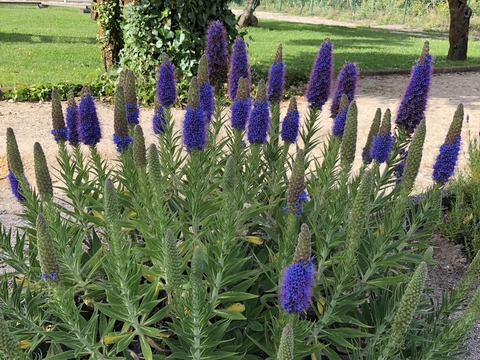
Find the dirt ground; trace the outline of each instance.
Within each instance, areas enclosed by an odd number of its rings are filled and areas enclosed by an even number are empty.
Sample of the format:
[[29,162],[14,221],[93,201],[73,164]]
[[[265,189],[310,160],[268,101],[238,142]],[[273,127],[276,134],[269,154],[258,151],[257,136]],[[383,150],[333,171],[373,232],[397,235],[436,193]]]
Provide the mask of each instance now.
[[[434,74],[426,114],[427,134],[420,172],[416,184],[415,192],[420,192],[432,184],[431,174],[433,164],[438,153],[439,147],[443,142],[457,105],[462,102],[470,122],[464,123],[462,149],[465,153],[467,133],[471,132],[471,136],[478,136],[480,128],[480,73]],[[0,101],[0,222],[7,226],[14,226],[20,222],[16,214],[21,211],[21,207],[11,193],[6,177],[8,172],[6,157],[6,130],[9,126],[14,129],[24,163],[27,178],[34,185],[33,162],[33,144],[37,141],[41,143],[51,168],[55,169],[57,146],[50,133],[51,126],[51,103],[19,103]],[[378,107],[384,110],[390,108],[394,117],[408,79],[406,75],[384,77],[380,76],[360,78],[356,99],[359,111],[359,129],[355,167],[361,164],[361,149],[364,145],[370,124]],[[431,242],[435,246],[434,259],[439,262],[430,272],[429,284],[437,288],[447,290],[457,283],[467,267],[467,262],[460,246],[436,235]],[[97,111],[101,123],[103,138],[98,147],[100,152],[107,158],[116,158],[116,150],[112,141],[113,129],[113,105],[97,102]],[[477,324],[471,335],[471,340],[465,344],[468,353],[462,359],[469,360],[480,359],[480,326]],[[144,129],[147,143],[155,142],[151,124],[153,108],[142,108],[140,112],[140,122]],[[329,103],[327,103],[321,117],[323,135],[331,131],[332,121],[328,115]],[[183,110],[175,110],[174,115],[177,125],[181,126]],[[303,97],[298,97],[300,111],[306,111],[307,103]],[[466,154],[461,153],[458,168],[462,170],[466,161]],[[285,101],[282,105],[282,117],[288,105]]]

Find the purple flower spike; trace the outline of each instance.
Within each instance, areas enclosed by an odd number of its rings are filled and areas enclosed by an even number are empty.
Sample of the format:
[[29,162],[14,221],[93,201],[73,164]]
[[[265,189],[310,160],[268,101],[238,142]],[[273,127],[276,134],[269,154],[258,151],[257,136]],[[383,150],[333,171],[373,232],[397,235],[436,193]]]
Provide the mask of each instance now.
[[306,93],[306,97],[311,106],[315,106],[317,109],[321,110],[323,106],[328,99],[330,94],[331,85],[331,81],[333,73],[333,45],[327,37],[322,45],[321,45],[311,71],[310,77]]
[[338,113],[334,120],[333,128],[332,133],[333,135],[339,137],[341,140],[343,137],[343,135],[346,123],[346,119],[348,110],[347,108]]
[[127,117],[127,121],[129,125],[134,125],[139,124],[139,108],[134,104],[126,104],[126,108],[127,112],[126,111]]
[[270,68],[268,79],[268,87],[267,98],[269,102],[279,102],[283,99],[284,83],[284,79],[285,67],[282,58],[282,47],[281,43],[278,47],[275,59],[273,63]]
[[240,78],[239,81],[236,99],[231,106],[231,127],[239,131],[244,131],[251,112],[251,104],[250,89],[250,85],[248,80],[244,78]]
[[162,62],[159,67],[158,74],[156,94],[158,99],[161,106],[172,106],[176,101],[177,94],[175,76],[175,72],[174,65],[170,61],[167,55],[164,52]]
[[393,140],[391,132],[386,133],[382,133],[374,137],[372,149],[372,157],[376,162],[381,163],[386,162],[389,156],[391,148],[393,144]]
[[116,146],[117,146],[117,150],[120,154],[124,149],[128,149],[130,145],[130,144],[133,140],[130,136],[126,135],[127,136],[119,136],[116,134],[113,135],[113,141]]
[[253,108],[249,120],[247,130],[247,137],[248,141],[252,144],[256,143],[260,144],[264,143],[266,139],[269,126],[269,112],[268,103],[266,99],[266,93],[265,82],[261,79],[258,86],[258,91],[256,99],[253,104]]
[[292,96],[287,113],[283,121],[281,131],[281,137],[284,142],[294,143],[298,135],[299,123],[300,115],[297,106],[296,99]]
[[237,92],[238,82],[241,77],[246,78],[250,84],[250,68],[248,62],[248,58],[247,51],[245,43],[241,37],[237,36],[236,40],[234,41],[231,59],[228,87],[229,87],[229,96],[231,101],[235,100]]
[[79,110],[74,98],[74,94],[72,90],[70,90],[67,96],[66,120],[67,134],[67,138],[70,145],[75,146],[79,143],[79,136],[78,129],[80,121],[80,117]]
[[199,85],[199,96],[201,105],[203,110],[205,114],[206,122],[210,122],[214,112],[215,104],[212,86],[207,82],[204,83]]
[[165,127],[166,123],[164,110],[162,106],[156,105],[156,107],[153,118],[152,123],[153,121],[153,128],[154,134],[158,135],[159,134],[163,134],[165,131]]
[[218,89],[222,88],[224,83],[226,83],[228,79],[228,69],[229,65],[228,60],[228,47],[226,30],[221,21],[217,20],[212,22],[207,31],[205,55],[206,53],[208,68],[208,74],[211,84]]
[[311,260],[307,262],[302,260],[298,263],[293,263],[284,270],[281,282],[279,294],[280,305],[287,313],[294,314],[300,314],[308,308],[312,293],[312,289],[314,282],[314,276],[315,272]]
[[84,94],[80,100],[79,111],[80,115],[79,132],[81,142],[86,145],[93,146],[99,142],[101,138],[101,131],[99,122],[94,101],[92,97],[89,93],[85,93],[86,90],[83,91]]
[[461,136],[458,136],[454,143],[446,144],[442,144],[440,148],[440,152],[437,158],[433,168],[433,180],[439,182],[444,183],[448,182],[448,179],[453,175],[457,160],[460,149]]
[[7,176],[9,181],[11,190],[16,199],[20,202],[24,201],[25,199],[25,197],[21,194],[20,189],[20,185],[18,180],[13,173],[9,173]]
[[203,150],[206,142],[206,125],[204,112],[199,101],[198,84],[197,78],[193,77],[189,88],[188,99],[183,127],[183,138],[187,153],[195,149],[198,150]]
[[416,65],[412,69],[408,84],[403,95],[397,114],[396,121],[397,126],[406,130],[409,134],[413,133],[415,129],[424,117],[431,80],[433,68],[432,65],[432,57],[428,52],[428,44],[426,44],[424,51],[418,60]]
[[54,137],[54,139],[56,142],[61,141],[67,141],[68,132],[66,126],[65,128],[59,129],[55,129],[51,130],[51,133]]
[[354,99],[356,88],[357,83],[359,76],[359,72],[357,67],[355,63],[346,62],[340,71],[337,81],[337,86],[333,98],[331,108],[331,118],[335,118],[339,112],[340,103],[342,95],[345,94],[348,99],[348,103],[351,103]]

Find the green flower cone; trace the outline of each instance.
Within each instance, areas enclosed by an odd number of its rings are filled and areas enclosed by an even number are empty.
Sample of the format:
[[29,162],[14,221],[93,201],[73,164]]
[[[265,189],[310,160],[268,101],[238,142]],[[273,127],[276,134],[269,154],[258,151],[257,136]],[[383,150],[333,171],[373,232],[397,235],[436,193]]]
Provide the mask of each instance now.
[[400,182],[401,189],[407,193],[411,192],[414,186],[415,180],[418,174],[419,169],[422,157],[423,149],[426,133],[426,125],[425,120],[422,120],[415,131],[408,151],[408,155],[405,163],[405,167],[403,177],[401,183]]
[[9,171],[12,172],[19,181],[24,178],[24,170],[23,163],[19,151],[18,146],[14,132],[12,128],[7,128],[6,139],[7,159]]
[[292,328],[289,323],[283,329],[281,338],[277,355],[277,360],[294,360],[294,336]]
[[166,234],[164,238],[164,259],[166,279],[166,289],[169,294],[174,295],[178,294],[180,290],[181,278],[181,262],[180,258],[176,244],[176,240],[171,230],[168,228]]
[[66,126],[65,123],[61,101],[60,96],[57,89],[55,87],[52,91],[51,97],[52,103],[52,127],[54,130],[59,129],[65,129]]
[[40,197],[42,201],[50,201],[53,197],[53,189],[51,177],[49,172],[45,155],[43,150],[41,146],[38,142],[35,142],[34,147],[34,167],[37,187]]
[[362,153],[362,159],[365,165],[366,164],[370,164],[372,160],[371,155],[370,153],[373,145],[373,140],[375,135],[378,133],[381,121],[381,117],[382,113],[380,108],[377,108],[375,115],[368,134],[365,146]]
[[7,322],[5,321],[3,313],[0,310],[0,357],[5,359],[16,360],[26,359],[22,351],[18,345],[16,340],[8,329]]
[[142,127],[139,125],[135,125],[134,131],[133,148],[133,157],[134,163],[137,167],[141,168],[145,168],[147,164],[146,150],[145,145],[145,140]]
[[345,128],[341,144],[340,153],[340,161],[342,168],[345,172],[350,172],[351,167],[355,157],[356,144],[357,140],[358,116],[358,110],[355,101],[352,101],[349,106],[348,109]]
[[52,238],[49,228],[48,224],[43,214],[38,214],[36,221],[37,237],[37,242],[39,258],[40,265],[42,273],[42,278],[46,279],[50,283],[56,284],[59,280],[59,276],[60,268],[57,261]]

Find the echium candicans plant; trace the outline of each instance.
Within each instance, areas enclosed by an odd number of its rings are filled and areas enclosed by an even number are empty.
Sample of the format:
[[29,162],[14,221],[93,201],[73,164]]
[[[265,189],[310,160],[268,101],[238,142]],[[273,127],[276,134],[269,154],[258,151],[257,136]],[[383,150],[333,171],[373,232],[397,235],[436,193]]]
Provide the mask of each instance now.
[[154,113],[152,121],[153,129],[154,134],[158,135],[159,134],[164,133],[165,129],[164,128],[166,123],[165,116],[165,112],[164,108],[160,105],[160,101],[158,99],[156,94],[155,96],[154,109]]
[[187,152],[191,152],[193,150],[203,150],[206,142],[206,126],[204,113],[199,97],[198,81],[196,77],[193,77],[190,84],[188,95],[188,100],[183,125],[183,141]]
[[334,119],[332,131],[332,135],[335,136],[339,137],[341,140],[343,137],[343,135],[345,128],[349,102],[347,95],[343,94],[341,100],[339,107],[339,110],[337,114]]
[[250,85],[248,79],[241,77],[239,80],[238,88],[235,100],[231,105],[231,127],[236,130],[240,132],[244,131],[246,127],[250,114],[251,110],[251,106]]
[[65,124],[61,102],[60,96],[57,89],[55,87],[52,91],[52,130],[51,132],[54,137],[55,141],[66,141],[68,136],[67,129]]
[[6,139],[7,161],[8,168],[9,172],[8,177],[12,193],[18,201],[24,201],[26,197],[21,193],[28,190],[28,185],[24,173],[24,169],[22,160],[20,154],[17,141],[14,132],[12,128],[7,128]]
[[367,165],[371,163],[373,159],[372,156],[372,148],[374,136],[377,134],[380,126],[381,120],[381,109],[377,108],[375,115],[373,120],[368,134],[367,137],[366,143],[362,150],[362,159],[364,164]]
[[355,63],[350,62],[346,62],[343,66],[338,75],[336,89],[334,93],[330,110],[331,110],[331,118],[335,118],[339,111],[340,103],[344,93],[347,97],[350,104],[355,98],[356,88],[359,76],[359,71]]
[[50,201],[53,197],[53,189],[51,177],[49,172],[45,155],[45,154],[39,142],[35,142],[34,147],[34,167],[37,189],[39,194],[42,201]]
[[300,115],[297,106],[297,102],[295,97],[291,97],[287,111],[287,112],[282,123],[281,132],[280,132],[282,140],[287,146],[287,148],[291,144],[295,143],[298,135]]
[[294,337],[293,330],[290,324],[287,324],[283,329],[279,345],[277,356],[277,360],[294,360]]
[[39,259],[42,275],[42,279],[45,279],[49,283],[54,284],[58,283],[60,276],[60,268],[56,256],[52,236],[50,232],[49,225],[43,214],[38,214],[36,221],[37,237],[37,242]]
[[0,319],[1,317],[0,326],[0,356],[5,359],[26,360],[27,356],[24,354],[18,344],[18,342],[12,334],[9,329],[3,313],[0,309]]
[[306,93],[305,95],[310,106],[320,110],[329,98],[330,94],[332,77],[333,77],[333,45],[328,38],[323,42],[318,51],[316,58],[312,67]]
[[228,87],[229,97],[231,101],[235,100],[238,86],[238,82],[241,77],[247,79],[250,85],[251,80],[250,71],[250,67],[248,61],[248,57],[246,45],[243,39],[238,35],[234,42],[230,62],[231,60],[230,67],[228,83]]
[[76,103],[73,90],[70,89],[67,94],[67,105],[65,118],[67,131],[67,137],[69,144],[73,146],[77,146],[79,142],[79,134],[78,129],[80,121],[80,116],[79,109]]
[[127,115],[127,110],[125,106],[125,99],[124,90],[122,85],[118,85],[115,93],[114,106],[114,128],[113,141],[117,148],[117,152],[121,152],[125,149],[128,149],[132,140],[132,139],[129,135]]
[[207,59],[208,69],[208,76],[211,84],[214,88],[216,93],[222,92],[224,83],[227,83],[229,66],[228,57],[228,47],[226,30],[221,21],[217,20],[210,23],[210,24],[207,30],[206,39],[205,54]]
[[410,144],[408,151],[408,156],[406,157],[404,169],[401,182],[400,183],[400,188],[407,193],[411,192],[414,186],[415,181],[419,170],[423,152],[423,147],[426,135],[426,125],[425,120],[422,120],[415,131]]
[[125,105],[126,111],[127,121],[129,125],[134,125],[139,124],[139,109],[137,101],[136,85],[135,80],[135,75],[133,71],[129,69],[123,69],[120,75],[120,79],[119,84],[123,86],[123,88],[125,95]]
[[432,63],[433,59],[429,52],[429,44],[427,40],[420,56],[412,70],[410,76],[407,86],[402,97],[395,122],[398,128],[405,130],[408,134],[412,134],[424,117],[433,70]]
[[377,135],[374,138],[372,148],[371,156],[377,163],[381,163],[386,162],[390,154],[391,149],[393,144],[393,139],[391,131],[391,114],[390,109],[387,109],[384,115],[383,120]]
[[199,100],[203,109],[205,117],[207,123],[210,122],[215,109],[215,103],[213,89],[209,81],[207,63],[207,59],[205,55],[203,55],[200,60],[198,70],[198,77],[199,95]]
[[98,117],[94,100],[89,91],[88,87],[84,86],[82,90],[82,94],[79,106],[80,119],[79,128],[78,126],[80,140],[83,144],[91,146],[95,146],[99,142],[101,138],[101,131]]
[[345,128],[341,144],[340,151],[340,162],[345,175],[350,172],[355,156],[357,139],[358,125],[358,109],[355,101],[352,101],[348,108]]
[[283,310],[290,314],[300,314],[308,309],[310,300],[312,296],[312,289],[314,284],[315,274],[315,270],[311,258],[311,235],[307,224],[302,224],[296,247],[291,265],[285,268],[280,281],[279,294],[279,303]]
[[433,169],[433,180],[441,184],[445,184],[454,172],[460,149],[461,135],[464,113],[463,106],[461,103],[457,108],[447,134],[445,140],[444,144],[441,145],[439,154],[436,159]]

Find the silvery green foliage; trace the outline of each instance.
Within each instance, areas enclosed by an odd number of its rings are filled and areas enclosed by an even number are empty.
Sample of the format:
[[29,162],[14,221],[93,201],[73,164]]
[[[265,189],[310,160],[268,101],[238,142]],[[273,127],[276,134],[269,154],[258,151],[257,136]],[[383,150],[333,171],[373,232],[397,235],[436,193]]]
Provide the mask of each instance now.
[[[463,315],[453,323],[448,316],[462,308],[467,291],[477,287],[478,260],[474,261],[463,282],[438,304],[431,302],[431,289],[422,287],[433,255],[428,243],[439,221],[440,183],[433,184],[415,204],[410,197],[422,152],[424,123],[420,123],[412,139],[400,129],[393,129],[394,144],[386,163],[355,165],[355,126],[345,128],[342,145],[338,136],[319,137],[320,119],[325,117],[316,106],[308,109],[299,131],[299,145],[278,143],[278,134],[268,134],[264,143],[244,147],[245,131],[231,128],[225,97],[217,93],[212,120],[205,125],[206,139],[203,147],[187,153],[170,107],[163,107],[162,132],[158,133],[154,145],[144,144],[143,131],[128,129],[134,145],[121,151],[116,162],[104,161],[94,146],[74,145],[59,141],[57,162],[47,166],[59,169],[58,197],[43,196],[45,191],[26,185],[23,167],[12,128],[7,133],[9,171],[20,178],[23,212],[22,231],[0,228],[0,260],[13,269],[1,279],[0,296],[5,328],[22,346],[25,358],[84,359],[144,358],[149,359],[255,359],[268,358],[299,359],[311,356],[338,360],[340,351],[353,359],[393,358],[437,359],[457,356],[460,344],[479,315],[479,291]],[[279,286],[284,267],[301,265],[308,276],[290,277],[289,284],[309,295],[287,313],[279,304]],[[398,184],[395,172],[407,147],[409,151],[403,180]],[[308,240],[295,252],[296,239]]]

